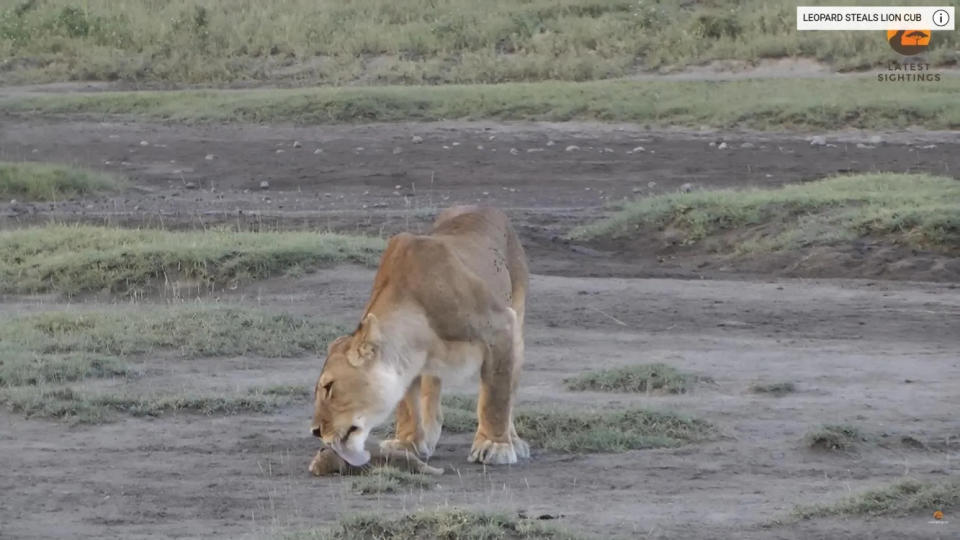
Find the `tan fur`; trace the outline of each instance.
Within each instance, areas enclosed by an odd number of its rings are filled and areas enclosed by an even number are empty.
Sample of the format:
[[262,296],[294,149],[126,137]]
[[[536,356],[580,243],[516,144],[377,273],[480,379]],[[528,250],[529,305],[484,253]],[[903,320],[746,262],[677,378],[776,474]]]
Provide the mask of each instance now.
[[400,234],[391,238],[383,255],[361,323],[353,334],[339,338],[332,344],[317,384],[313,432],[355,466],[364,459],[364,444],[371,429],[385,421],[391,411],[396,411],[396,438],[383,442],[382,448],[391,451],[409,450],[426,459],[433,453],[440,435],[443,420],[440,399],[443,380],[479,370],[478,427],[468,460],[490,464],[516,463],[518,457],[529,457],[529,446],[519,438],[513,425],[513,397],[523,360],[523,324],[528,274],[525,256],[516,234],[502,211],[473,207],[453,207],[441,213],[429,235]]

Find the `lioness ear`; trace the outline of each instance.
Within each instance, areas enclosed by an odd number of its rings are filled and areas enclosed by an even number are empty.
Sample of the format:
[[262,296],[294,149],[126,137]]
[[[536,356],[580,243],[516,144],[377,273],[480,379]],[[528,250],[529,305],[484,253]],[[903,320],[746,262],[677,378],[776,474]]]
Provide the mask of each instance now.
[[368,314],[362,321],[355,338],[360,342],[356,352],[351,351],[347,358],[352,366],[357,367],[375,360],[380,349],[382,339],[378,319],[372,314]]

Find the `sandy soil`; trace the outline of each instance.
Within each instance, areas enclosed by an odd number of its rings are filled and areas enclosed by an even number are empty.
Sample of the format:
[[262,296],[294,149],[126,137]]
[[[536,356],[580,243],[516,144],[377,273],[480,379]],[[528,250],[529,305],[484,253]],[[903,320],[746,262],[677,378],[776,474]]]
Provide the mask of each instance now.
[[[770,186],[818,178],[839,171],[927,171],[954,176],[960,168],[960,138],[954,133],[885,133],[880,147],[858,148],[874,133],[828,133],[829,146],[813,147],[800,135],[645,130],[634,126],[465,124],[461,123],[323,127],[197,126],[6,117],[0,125],[0,158],[59,161],[121,172],[133,178],[134,187],[117,197],[50,204],[0,202],[0,227],[59,220],[190,228],[225,223],[251,228],[323,227],[370,232],[425,229],[436,210],[455,202],[481,202],[505,208],[518,223],[534,270],[529,303],[527,363],[520,393],[521,406],[604,408],[634,404],[689,413],[716,423],[723,435],[715,441],[675,449],[572,456],[534,450],[534,460],[510,468],[484,468],[465,464],[469,435],[444,435],[433,464],[449,469],[434,489],[367,497],[352,493],[349,479],[313,479],[305,469],[318,445],[308,433],[309,402],[274,415],[227,417],[177,416],[74,428],[0,412],[0,538],[259,538],[326,524],[357,510],[402,512],[448,505],[560,516],[557,523],[601,538],[949,538],[959,534],[960,515],[944,526],[929,525],[929,513],[904,518],[825,520],[770,525],[798,504],[837,500],[855,491],[909,477],[931,481],[960,473],[960,428],[954,412],[960,408],[960,291],[955,283],[915,280],[951,278],[929,254],[915,254],[901,275],[887,269],[878,277],[907,277],[914,281],[786,278],[782,267],[736,268],[726,262],[629,250],[611,251],[556,240],[572,226],[596,217],[621,198],[677,190],[684,182],[702,186]],[[369,290],[372,270],[342,267],[294,279],[268,280],[222,296],[220,301],[259,305],[355,323]],[[134,383],[153,389],[204,390],[286,383],[311,385],[320,365],[317,358],[277,361],[257,358],[148,362],[156,374]],[[561,380],[587,368],[660,361],[715,379],[680,397],[566,392]],[[853,454],[821,454],[803,447],[803,434],[825,423],[851,423],[881,441]],[[6,298],[0,305],[4,313],[108,307],[92,299],[68,305],[48,298]],[[779,398],[748,393],[751,383],[793,381],[799,391]],[[818,274],[849,276],[863,270],[838,264]],[[923,449],[900,442],[905,434],[927,443]],[[726,140],[729,150],[711,148],[709,142]],[[145,302],[114,309],[150,309]]]

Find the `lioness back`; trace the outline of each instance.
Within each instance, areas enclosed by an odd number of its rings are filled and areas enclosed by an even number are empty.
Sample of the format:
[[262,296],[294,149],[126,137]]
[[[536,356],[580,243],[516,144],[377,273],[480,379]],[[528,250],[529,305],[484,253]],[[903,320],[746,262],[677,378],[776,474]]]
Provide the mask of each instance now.
[[525,254],[516,233],[505,214],[498,209],[473,206],[455,206],[443,211],[434,223],[431,235],[447,243],[464,263],[481,279],[493,287],[496,294],[501,294],[506,301],[517,313],[522,323],[528,279],[528,271]]

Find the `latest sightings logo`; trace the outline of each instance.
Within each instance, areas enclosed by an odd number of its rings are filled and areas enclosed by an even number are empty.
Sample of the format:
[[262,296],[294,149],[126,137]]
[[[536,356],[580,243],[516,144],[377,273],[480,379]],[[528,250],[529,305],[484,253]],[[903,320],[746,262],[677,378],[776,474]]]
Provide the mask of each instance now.
[[893,50],[902,55],[911,56],[924,52],[929,47],[932,33],[930,30],[887,30],[887,40]]

